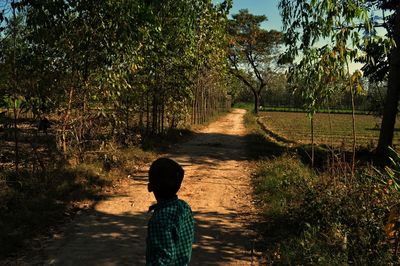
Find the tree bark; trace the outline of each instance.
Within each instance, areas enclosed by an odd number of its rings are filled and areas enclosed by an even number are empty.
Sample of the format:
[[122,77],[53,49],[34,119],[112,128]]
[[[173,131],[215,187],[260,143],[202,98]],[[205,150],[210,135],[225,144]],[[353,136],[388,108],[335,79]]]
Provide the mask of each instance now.
[[354,93],[353,84],[351,82],[351,94],[352,112],[352,133],[353,137],[352,150],[352,166],[351,170],[352,176],[353,178],[355,174],[355,170],[356,152],[356,131],[355,104],[354,97],[355,97]]
[[255,91],[253,91],[254,97],[254,113],[257,114],[258,114],[259,100],[259,96],[257,92]]
[[12,65],[13,77],[13,83],[14,97],[13,101],[14,101],[13,107],[14,119],[14,126],[15,156],[15,171],[18,172],[19,168],[19,153],[18,132],[18,118],[16,102],[17,98],[17,85],[18,87],[17,76],[16,56],[17,45],[16,47],[17,31],[16,10],[15,5],[15,1],[12,1],[12,5],[13,23],[14,25],[12,30],[13,42],[13,61]]
[[73,98],[74,92],[74,87],[71,87],[69,91],[69,96],[67,109],[64,116],[63,121],[62,129],[61,133],[62,137],[62,146],[64,155],[65,157],[68,149],[67,142],[67,135],[66,137],[67,131],[67,123],[69,122],[69,118],[71,111]]
[[141,99],[139,105],[139,128],[141,133],[143,130],[144,125],[143,121],[144,115],[144,101],[145,101],[144,97],[144,93],[142,91],[140,97]]
[[392,145],[396,119],[398,107],[398,103],[400,94],[400,27],[400,6],[397,6],[396,13],[394,29],[394,39],[396,43],[396,47],[391,51],[389,64],[389,68],[388,87],[384,108],[382,122],[380,132],[379,140],[376,152],[379,158],[387,159],[388,155],[388,147]]
[[311,162],[312,168],[314,167],[315,157],[315,153],[314,136],[314,113],[311,117],[310,121],[311,129]]
[[16,104],[17,99],[13,99],[14,102],[13,107],[13,112],[14,116],[13,117],[14,131],[15,157],[15,171],[18,172],[19,168],[19,159],[20,161],[19,155],[19,151],[18,128],[18,112]]
[[157,107],[158,102],[157,104],[156,90],[154,90],[154,92],[152,104],[152,124],[151,133],[153,134],[157,133],[157,118],[158,120],[157,113],[158,115],[157,109],[158,105]]
[[146,94],[146,134],[149,134],[150,126],[150,105],[149,100],[150,102],[149,95],[149,91],[147,91]]

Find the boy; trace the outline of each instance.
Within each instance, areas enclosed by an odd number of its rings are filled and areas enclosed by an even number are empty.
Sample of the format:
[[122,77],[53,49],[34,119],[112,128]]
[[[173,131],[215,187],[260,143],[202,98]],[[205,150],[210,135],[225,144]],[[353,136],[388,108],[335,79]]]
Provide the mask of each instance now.
[[160,158],[152,163],[149,172],[148,192],[153,192],[158,203],[150,207],[150,211],[154,210],[148,224],[148,230],[146,244],[146,265],[188,265],[191,257],[193,237],[194,233],[194,225],[192,213],[190,206],[182,200],[178,199],[176,194],[180,188],[184,175],[184,171],[180,165],[173,160],[166,158]]

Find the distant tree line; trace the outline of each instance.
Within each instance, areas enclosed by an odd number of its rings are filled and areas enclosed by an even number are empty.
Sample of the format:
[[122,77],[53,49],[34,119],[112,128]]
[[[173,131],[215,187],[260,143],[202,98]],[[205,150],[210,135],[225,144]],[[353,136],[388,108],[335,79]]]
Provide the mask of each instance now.
[[[304,106],[304,101],[299,90],[297,91],[287,82],[286,73],[273,73],[274,78],[269,84],[269,88],[261,93],[260,98],[260,106],[265,107],[274,107],[297,108],[302,109]],[[364,78],[364,85],[365,91],[361,94],[357,94],[354,99],[355,103],[355,109],[358,111],[364,111],[374,115],[382,115],[384,104],[383,104],[385,95],[386,97],[387,82],[370,82]],[[322,104],[321,109],[331,109],[352,110],[351,96],[349,91],[337,89],[334,94],[332,94],[329,102]],[[234,103],[245,102],[253,102],[254,96],[252,92],[246,87],[243,85],[238,88],[234,99]]]

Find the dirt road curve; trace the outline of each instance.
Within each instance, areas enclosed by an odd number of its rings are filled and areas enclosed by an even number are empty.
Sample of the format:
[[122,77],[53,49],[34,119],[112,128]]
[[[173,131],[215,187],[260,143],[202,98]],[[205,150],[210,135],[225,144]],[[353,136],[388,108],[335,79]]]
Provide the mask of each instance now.
[[[245,129],[243,123],[243,118],[245,111],[235,109],[197,134],[193,139],[180,145],[169,155],[183,165],[185,172],[185,178],[179,196],[190,204],[194,212],[196,224],[196,238],[193,250],[191,265],[259,265],[257,255],[252,250],[254,235],[249,228],[255,216],[251,201],[250,181],[248,165],[244,147]],[[147,192],[146,168],[142,173],[130,180],[128,185],[123,188],[123,192],[99,203],[95,207],[93,212],[79,216],[68,231],[65,236],[53,242],[44,252],[45,265],[144,265],[146,225],[150,215],[146,212],[154,200],[153,196]]]

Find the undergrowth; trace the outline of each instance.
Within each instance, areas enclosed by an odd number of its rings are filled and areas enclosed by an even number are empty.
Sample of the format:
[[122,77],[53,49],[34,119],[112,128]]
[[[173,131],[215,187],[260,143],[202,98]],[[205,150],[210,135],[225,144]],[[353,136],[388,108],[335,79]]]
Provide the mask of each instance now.
[[68,167],[47,171],[37,172],[34,174],[28,171],[19,171],[18,175],[13,172],[5,172],[1,173],[0,182],[0,244],[1,248],[0,252],[0,256],[5,256],[29,243],[25,242],[34,236],[45,232],[49,227],[60,223],[74,213],[74,205],[70,203],[77,201],[92,200],[98,197],[103,187],[109,185],[110,181],[95,173],[81,166],[79,167]]
[[107,197],[107,193],[117,180],[133,175],[142,165],[150,163],[155,157],[155,153],[148,151],[144,151],[138,147],[126,148],[119,147],[115,144],[110,143],[98,151],[86,153],[81,164],[72,157],[67,161],[60,158],[57,164],[48,163],[45,169],[39,171],[26,168],[17,172],[9,170],[0,172],[0,259],[11,255],[22,248],[29,248],[32,244],[32,239],[37,236],[53,234],[51,227],[55,230],[60,225],[71,219],[80,209],[89,207],[96,201]]
[[[400,261],[399,256],[394,255],[395,246],[384,229],[388,224],[388,217],[391,209],[400,202],[399,190],[387,175],[379,173],[369,166],[365,164],[354,177],[344,170],[350,168],[343,165],[335,165],[341,168],[337,170],[326,167],[319,168],[318,171],[311,169],[309,164],[305,164],[303,156],[298,148],[289,148],[275,144],[257,127],[254,116],[249,111],[245,119],[249,131],[249,140],[248,145],[249,151],[258,162],[253,178],[254,192],[254,197],[258,203],[264,220],[259,229],[263,239],[260,244],[260,248],[265,255],[268,264],[281,265],[399,265]],[[260,147],[268,147],[265,152]],[[271,147],[276,147],[270,155]]]

